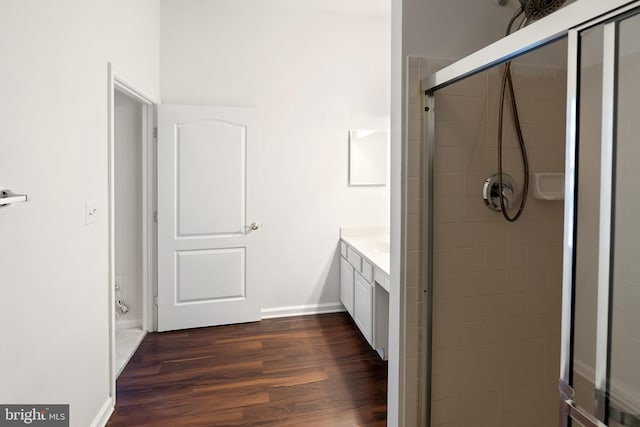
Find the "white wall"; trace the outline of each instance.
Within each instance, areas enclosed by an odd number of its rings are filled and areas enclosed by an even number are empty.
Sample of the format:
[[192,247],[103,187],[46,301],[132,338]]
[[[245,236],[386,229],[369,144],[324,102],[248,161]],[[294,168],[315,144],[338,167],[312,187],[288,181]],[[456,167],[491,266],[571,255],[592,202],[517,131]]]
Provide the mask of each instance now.
[[114,131],[115,191],[115,279],[120,288],[120,296],[130,310],[124,315],[117,309],[119,315],[116,320],[121,323],[126,323],[130,328],[134,322],[142,326],[142,286],[143,274],[142,245],[143,240],[142,225],[142,112],[142,105],[126,95],[116,92],[114,104],[115,127]]
[[[0,126],[3,130],[0,146],[0,181],[13,190],[30,193],[30,203],[0,210],[0,264],[3,306],[0,315],[3,343],[0,350],[0,401],[7,403],[69,403],[71,408],[71,426],[88,427],[109,399],[108,321],[111,308],[108,301],[107,160],[108,112],[107,63],[112,61],[120,75],[151,96],[158,96],[158,6],[155,0],[126,1],[122,0],[61,0],[53,2],[30,0],[1,0],[0,5],[0,55],[3,65],[0,89],[3,101],[0,107]],[[97,204],[97,223],[85,226],[84,200],[95,200]]]
[[348,128],[385,128],[389,126],[389,18],[340,12],[333,7],[301,7],[294,2],[254,0],[162,0],[161,5],[161,92],[164,103],[256,106],[262,115],[262,215],[254,220],[263,224],[259,269],[262,309],[339,302],[339,264],[336,252],[340,226],[386,224],[389,220],[388,187],[347,187]]

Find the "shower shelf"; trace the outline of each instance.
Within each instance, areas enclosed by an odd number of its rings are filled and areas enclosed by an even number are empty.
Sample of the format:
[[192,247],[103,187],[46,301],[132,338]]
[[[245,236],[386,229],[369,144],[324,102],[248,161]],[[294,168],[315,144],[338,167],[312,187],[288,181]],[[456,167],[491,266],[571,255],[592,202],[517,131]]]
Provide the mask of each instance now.
[[564,200],[564,173],[533,173],[533,182],[534,198],[542,200]]

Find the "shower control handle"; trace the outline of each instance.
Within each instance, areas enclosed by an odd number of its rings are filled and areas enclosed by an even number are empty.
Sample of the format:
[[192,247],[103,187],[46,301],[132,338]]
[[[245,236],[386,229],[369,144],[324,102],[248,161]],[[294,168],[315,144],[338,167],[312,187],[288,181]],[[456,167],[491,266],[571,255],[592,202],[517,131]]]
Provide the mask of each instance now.
[[[484,181],[482,193],[483,199],[486,205],[491,209],[497,211],[501,211],[498,174],[494,174]],[[503,173],[502,181],[502,196],[504,200],[504,205],[507,210],[511,208],[513,204],[515,195],[513,181],[510,175]]]

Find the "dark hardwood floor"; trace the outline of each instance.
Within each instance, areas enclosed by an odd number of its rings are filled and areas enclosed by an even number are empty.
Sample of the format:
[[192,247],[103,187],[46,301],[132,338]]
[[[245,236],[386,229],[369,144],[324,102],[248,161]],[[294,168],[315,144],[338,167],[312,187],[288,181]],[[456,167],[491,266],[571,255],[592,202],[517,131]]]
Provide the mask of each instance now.
[[108,427],[124,426],[280,426],[287,427],[386,426],[387,366],[368,345],[346,313],[331,314],[265,320],[261,322],[152,334],[147,336],[117,381],[117,405]]

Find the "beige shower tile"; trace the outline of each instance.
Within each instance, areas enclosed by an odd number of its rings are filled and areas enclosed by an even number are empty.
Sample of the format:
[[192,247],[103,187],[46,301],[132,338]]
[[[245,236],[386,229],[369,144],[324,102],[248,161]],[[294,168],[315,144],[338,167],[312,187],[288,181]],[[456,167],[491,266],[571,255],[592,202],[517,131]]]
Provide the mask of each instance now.
[[459,397],[468,385],[465,379],[465,374],[458,372],[454,373],[441,375],[434,375],[432,381],[432,397],[433,401],[436,401],[448,398]]
[[465,97],[465,122],[485,122],[487,117],[487,99],[484,97]]
[[485,242],[485,224],[481,222],[474,222],[470,223],[465,223],[460,225],[462,232],[463,242],[463,246],[468,248],[473,247],[484,246]]
[[507,293],[518,293],[526,291],[527,280],[526,269],[513,269],[509,267],[506,271],[506,289]]
[[489,344],[504,342],[506,339],[506,320],[504,317],[497,319],[485,320],[484,323],[483,339],[484,343]]
[[463,141],[465,146],[469,148],[477,149],[486,148],[487,142],[487,136],[486,123],[482,122],[478,122],[474,123],[465,123],[463,127],[464,131],[464,137]]
[[467,143],[468,134],[465,127],[460,125],[458,122],[442,122],[438,121],[435,125],[435,144],[437,148],[440,147],[464,147]]
[[463,258],[463,265],[462,263],[463,272],[476,272],[484,270],[485,260],[485,248],[481,247],[475,247],[471,248],[463,248],[462,254]]
[[410,104],[420,104],[421,100],[420,79],[419,75],[420,69],[416,66],[409,66],[407,70],[408,76],[407,75],[408,91],[408,95],[407,102]]
[[447,322],[438,324],[437,328],[434,328],[433,335],[433,349],[445,349],[458,348],[464,345],[463,337],[464,323],[445,323]]
[[463,300],[458,298],[453,298],[451,299],[443,299],[434,304],[433,308],[434,312],[433,318],[434,324],[439,325],[458,323],[462,322],[463,318]]
[[480,197],[469,199],[464,199],[463,218],[464,222],[474,222],[483,221],[487,218],[487,214],[488,210],[486,206]]
[[547,102],[540,100],[524,99],[518,101],[518,110],[520,119],[522,123],[547,123],[548,118],[547,107]]
[[487,73],[483,72],[464,79],[466,90],[465,94],[469,97],[485,97],[486,99],[487,94],[488,82],[488,78]]
[[527,292],[526,297],[526,313],[531,314],[539,314],[547,312],[547,291],[535,291],[533,292]]
[[484,306],[483,308],[484,298],[482,297],[472,297],[468,298],[464,298],[463,303],[463,310],[464,320],[467,322],[481,321],[484,317]]
[[421,177],[424,171],[423,168],[423,146],[419,143],[414,143],[410,142],[408,145],[407,168],[409,177],[417,178]]
[[455,95],[464,96],[465,94],[465,81],[461,80],[442,89],[438,91],[438,94],[441,94],[441,96],[451,95]]
[[[526,341],[523,339],[515,339],[509,338],[509,326],[511,322],[511,318],[507,324],[507,338],[508,340],[505,344],[505,360],[507,366],[521,367],[525,366],[524,360],[526,357]],[[524,389],[523,379],[521,383]]]
[[506,243],[510,245],[522,245],[527,243],[527,223],[529,222],[522,219],[514,223],[508,223],[506,226]]
[[549,241],[549,220],[533,220],[526,223],[527,243],[545,243]]
[[465,97],[452,95],[440,94],[442,95],[436,96],[434,112],[435,112],[435,121],[446,121],[465,122]]
[[526,274],[527,274],[526,283],[527,291],[538,291],[546,289],[547,272],[546,268],[536,267],[531,267],[533,268],[528,268]]
[[484,295],[485,279],[485,272],[476,272],[474,273],[463,273],[463,297],[478,297]]
[[443,147],[435,149],[435,161],[434,168],[436,172],[464,172],[464,156],[462,148],[452,147]]
[[462,289],[463,275],[461,274],[439,274],[434,277],[434,300],[436,301],[454,298],[462,298]]
[[507,290],[506,285],[506,272],[502,270],[498,270],[494,271],[488,271],[485,273],[486,281],[485,285],[484,294],[489,296],[494,295],[501,295],[505,294]]
[[465,173],[437,173],[435,177],[435,193],[437,198],[458,198],[465,197]]
[[[435,425],[447,426],[451,425],[450,423],[457,421],[459,412],[458,409],[460,404],[458,397],[454,398],[451,398],[432,400],[431,407],[432,411],[431,418],[431,422]],[[407,424],[410,425],[418,425],[416,424]]]
[[420,139],[422,134],[421,127],[422,126],[421,119],[423,112],[419,104],[409,104],[408,109],[408,128],[407,139]]
[[529,267],[542,267],[550,265],[552,262],[553,253],[551,251],[551,246],[546,243],[541,243],[539,244],[530,244],[528,247],[528,259],[527,259]]
[[486,178],[487,178],[487,174],[483,173],[471,173],[467,172],[465,175],[465,197],[468,199],[473,199],[480,198],[482,193],[482,187]]
[[486,425],[494,427],[504,427],[508,426],[503,418],[503,393],[502,389],[497,391],[484,392],[482,401],[483,405],[483,419]]
[[[514,392],[522,390],[524,381],[524,367],[517,365],[510,365],[505,368],[505,388],[510,394]],[[520,400],[514,400],[510,402],[509,407],[504,409],[511,410],[520,409],[523,402]]]
[[507,261],[508,254],[507,253],[507,247],[503,245],[499,245],[497,246],[488,246],[486,253],[485,269],[489,271],[500,270],[504,270],[508,266]]
[[497,367],[483,370],[483,392],[499,391],[504,390],[505,371],[505,367]]
[[463,325],[463,340],[465,347],[469,346],[474,347],[481,346],[483,343],[483,324],[481,320],[476,321],[465,322]]
[[492,368],[505,366],[505,343],[497,343],[495,344],[488,344],[484,346],[483,357],[484,360],[483,365],[486,368]]
[[[507,295],[506,294],[505,313],[507,317],[517,317],[522,316],[526,309],[526,293],[512,293]],[[509,338],[515,338],[514,336]]]
[[468,212],[465,210],[466,200],[461,198],[462,199],[439,199],[434,201],[435,222],[436,224],[441,223],[460,223],[466,221],[468,218]]
[[487,223],[486,228],[486,242],[488,246],[494,246],[505,245],[506,241],[507,227],[508,224],[505,220],[500,222],[491,222]]
[[522,130],[524,139],[527,149],[534,148],[548,148],[552,147],[550,133],[550,127],[548,123],[527,123],[522,125]]
[[440,224],[434,227],[434,249],[455,248],[462,248],[463,244],[463,231],[458,224]]
[[[470,147],[466,147],[464,154],[464,168],[465,172],[480,172],[485,176],[493,159],[489,159],[488,152],[483,145],[478,144],[477,146]],[[484,181],[482,178],[476,185],[476,187],[480,187]]]
[[545,342],[545,338],[543,337],[539,337],[526,340],[526,347],[527,357],[525,361],[529,367],[533,366],[544,367],[544,358]]
[[527,245],[507,245],[506,248],[506,264],[509,269],[518,269],[526,267],[527,263]]
[[502,319],[505,317],[506,303],[506,299],[505,295],[494,295],[490,296],[484,296],[483,313],[483,319]]

